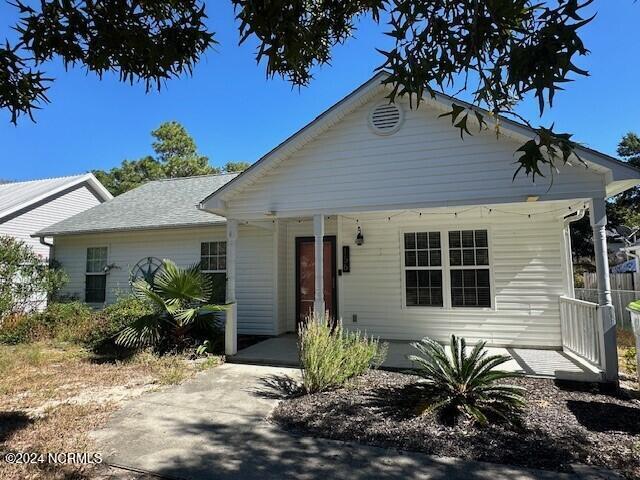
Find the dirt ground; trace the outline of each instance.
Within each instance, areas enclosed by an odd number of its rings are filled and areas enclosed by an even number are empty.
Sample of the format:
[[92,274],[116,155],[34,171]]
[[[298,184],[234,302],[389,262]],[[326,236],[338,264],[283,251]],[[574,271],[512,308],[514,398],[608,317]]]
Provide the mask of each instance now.
[[[43,461],[39,454],[60,453],[94,453],[88,433],[104,424],[110,413],[125,401],[136,397],[147,391],[179,383],[201,371],[218,365],[222,359],[215,357],[195,361],[179,356],[158,357],[148,352],[142,352],[120,361],[110,357],[97,357],[79,346],[47,343],[37,343],[17,346],[0,346],[0,463],[0,479],[44,479],[48,480],[61,479],[109,478],[114,472],[97,463],[95,456],[86,464],[86,458],[75,464],[61,464],[68,459],[59,456],[60,464],[52,463],[52,457]],[[6,453],[29,452],[28,464],[10,464],[5,461]]]

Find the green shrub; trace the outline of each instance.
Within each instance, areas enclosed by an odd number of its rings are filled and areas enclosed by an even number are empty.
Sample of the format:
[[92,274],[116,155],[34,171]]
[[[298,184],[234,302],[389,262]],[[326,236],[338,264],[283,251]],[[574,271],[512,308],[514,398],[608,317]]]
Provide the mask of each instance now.
[[455,423],[462,415],[482,425],[488,424],[491,415],[507,421],[514,420],[524,404],[523,389],[513,385],[495,384],[500,380],[519,377],[519,373],[494,370],[499,366],[512,359],[507,355],[489,355],[485,348],[486,342],[479,342],[468,355],[465,339],[452,336],[450,340],[451,356],[447,355],[443,346],[434,340],[427,338],[411,344],[424,356],[409,355],[409,359],[417,365],[417,373],[425,379],[420,385],[426,401],[421,409],[425,412],[436,412],[445,423]]
[[23,242],[7,236],[0,236],[0,323],[8,316],[26,314],[48,299],[53,298],[56,294],[67,281],[67,276],[61,269],[49,264],[40,256],[35,253],[32,248]]
[[5,318],[0,326],[0,343],[3,344],[15,345],[28,342],[33,339],[33,333],[37,326],[34,315],[21,314],[16,315],[12,315]]
[[0,343],[11,344],[24,343],[37,340],[56,339],[61,341],[76,342],[81,343],[88,337],[95,328],[92,310],[86,305],[78,301],[67,303],[51,303],[41,312],[34,312],[7,317],[0,328]]
[[114,304],[107,307],[102,311],[95,311],[85,303],[78,301],[74,301],[66,303],[50,303],[44,311],[8,317],[0,328],[0,343],[14,344],[47,339],[84,345],[92,349],[113,344],[116,336],[124,327],[152,311],[149,305],[132,296],[119,298]]
[[44,336],[56,339],[58,341],[83,344],[88,342],[96,333],[97,328],[95,315],[92,309],[86,304],[79,301],[74,301],[67,303],[52,303],[41,313],[35,315],[37,323],[43,328]]
[[378,340],[366,336],[358,332],[345,332],[339,323],[333,330],[327,318],[323,317],[309,317],[299,333],[298,347],[302,370],[303,386],[308,393],[324,391],[344,385],[347,380],[363,373],[372,366],[377,367],[382,363],[386,354],[386,345],[380,344]]
[[114,343],[120,331],[140,318],[153,313],[153,309],[149,303],[142,300],[133,295],[126,295],[118,298],[116,302],[104,308],[101,314],[103,318],[100,338],[95,340],[94,344]]

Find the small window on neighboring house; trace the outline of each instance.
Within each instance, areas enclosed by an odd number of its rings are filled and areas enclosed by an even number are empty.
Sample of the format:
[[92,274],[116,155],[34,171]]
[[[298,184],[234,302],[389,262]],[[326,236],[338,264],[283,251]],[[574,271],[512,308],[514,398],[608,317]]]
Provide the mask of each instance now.
[[209,302],[220,304],[225,302],[226,296],[226,241],[220,241],[218,242],[205,242],[201,243],[201,250],[200,267],[202,272],[208,276],[212,284],[212,294]]
[[449,258],[451,285],[451,301],[453,307],[491,307],[490,276],[488,241],[487,230],[463,230],[448,232],[449,248]]
[[107,256],[107,247],[92,247],[87,249],[86,270],[85,302],[90,303],[104,303],[106,296],[106,278]]
[[404,234],[405,298],[407,306],[434,306],[443,307],[442,266],[442,253],[440,232],[410,232]]

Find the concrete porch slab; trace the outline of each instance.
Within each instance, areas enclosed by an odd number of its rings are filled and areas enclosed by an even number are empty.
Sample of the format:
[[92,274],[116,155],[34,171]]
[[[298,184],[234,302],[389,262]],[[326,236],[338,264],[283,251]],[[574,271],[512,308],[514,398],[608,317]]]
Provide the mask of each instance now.
[[[504,364],[501,368],[509,371],[520,372],[528,376],[552,378],[567,380],[590,382],[597,382],[602,380],[601,373],[596,369],[561,351],[540,349],[488,347],[490,354],[506,354],[511,356],[512,360]],[[281,336],[267,339],[242,350],[228,360],[229,362],[262,365],[285,366],[299,366],[299,358],[297,348],[297,336],[293,334],[286,334]],[[387,356],[381,368],[397,370],[407,370],[413,367],[407,356],[418,352],[407,342],[403,341],[386,341],[388,348]]]

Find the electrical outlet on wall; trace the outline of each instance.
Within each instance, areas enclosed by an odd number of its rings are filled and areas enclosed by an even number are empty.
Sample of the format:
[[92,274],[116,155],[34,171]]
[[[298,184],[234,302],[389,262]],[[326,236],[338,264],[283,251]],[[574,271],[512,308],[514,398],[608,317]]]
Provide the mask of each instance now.
[[353,314],[352,317],[352,321],[353,323],[357,323],[357,318],[358,318],[357,314]]

